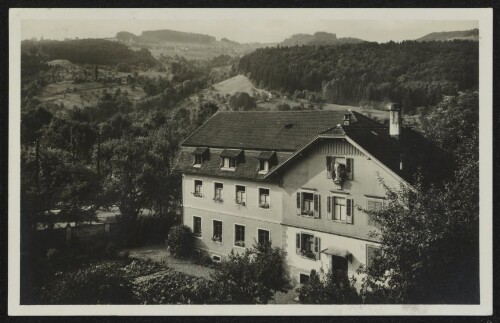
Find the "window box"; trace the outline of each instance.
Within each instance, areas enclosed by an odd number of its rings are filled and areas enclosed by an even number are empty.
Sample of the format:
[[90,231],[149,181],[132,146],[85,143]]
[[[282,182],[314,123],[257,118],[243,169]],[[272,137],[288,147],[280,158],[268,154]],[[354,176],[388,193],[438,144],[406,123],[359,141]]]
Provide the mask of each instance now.
[[195,232],[192,234],[196,237],[201,238],[202,236],[201,232]]
[[269,209],[270,207],[271,206],[267,203],[266,203],[259,204],[259,207],[265,209]]
[[246,206],[246,205],[245,201],[242,201],[238,199],[235,199],[235,203],[240,206]]
[[200,192],[192,192],[193,196],[201,198],[203,197],[203,194]]
[[235,246],[241,247],[245,247],[245,242],[241,240],[238,240],[234,242]]
[[316,256],[312,251],[308,250],[301,250],[300,253],[301,256],[312,259],[316,260]]
[[213,199],[215,203],[223,203],[223,199],[219,197],[217,197],[213,198]]
[[222,237],[220,236],[213,236],[212,239],[212,241],[217,242],[222,242]]
[[302,211],[302,215],[309,216],[314,216],[314,211],[312,210],[308,210],[310,211]]

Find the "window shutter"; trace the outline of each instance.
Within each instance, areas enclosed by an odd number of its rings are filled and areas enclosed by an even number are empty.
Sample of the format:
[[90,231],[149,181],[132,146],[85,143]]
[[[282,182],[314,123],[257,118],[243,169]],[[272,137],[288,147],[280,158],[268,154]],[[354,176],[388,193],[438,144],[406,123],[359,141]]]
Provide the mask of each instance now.
[[320,195],[318,194],[314,194],[314,217],[316,218],[320,218]]
[[321,239],[319,237],[315,237],[314,253],[316,254],[316,259],[319,260],[320,258],[321,245],[320,243]]
[[346,222],[349,224],[353,224],[353,200],[351,199],[346,199]]
[[331,196],[327,196],[327,219],[331,220],[332,218],[332,198]]
[[353,158],[346,158],[346,167],[347,179],[349,180],[353,180]]
[[297,201],[297,215],[300,215],[301,213],[301,192],[298,192],[296,193],[297,197],[296,195]]
[[299,254],[300,252],[300,251],[301,245],[300,247],[301,242],[301,238],[299,233],[297,233],[296,236],[296,253]]
[[331,170],[332,166],[332,157],[328,156],[326,158],[326,166],[327,178],[330,179],[332,178],[332,174]]

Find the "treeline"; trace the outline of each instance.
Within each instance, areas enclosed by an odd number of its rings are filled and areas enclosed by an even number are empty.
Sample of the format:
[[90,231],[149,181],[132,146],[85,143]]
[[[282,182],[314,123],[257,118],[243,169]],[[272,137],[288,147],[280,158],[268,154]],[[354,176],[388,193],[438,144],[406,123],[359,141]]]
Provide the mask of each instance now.
[[123,63],[137,65],[142,64],[146,66],[153,66],[157,63],[155,59],[147,49],[142,49],[138,51],[133,51],[126,46],[120,43],[101,39],[78,39],[74,40],[66,40],[62,41],[50,40],[35,41],[29,40],[22,41],[21,46],[22,53],[45,57],[49,60],[60,59],[65,59],[77,64],[115,65],[119,63]]
[[141,41],[152,42],[159,42],[163,41],[174,42],[199,43],[206,43],[215,42],[216,38],[212,36],[202,34],[183,32],[171,30],[157,30],[153,31],[143,31],[140,37]]
[[260,86],[292,94],[296,91],[306,90],[320,92],[325,100],[333,103],[358,105],[366,101],[400,101],[407,113],[414,112],[416,107],[435,105],[442,99],[443,95],[454,95],[459,91],[478,88],[478,43],[469,41],[429,42],[404,41],[400,43],[391,42],[382,44],[374,43],[347,44],[335,46],[322,46],[308,47],[304,46],[268,48],[259,49],[241,58],[239,65],[240,71],[245,73]]

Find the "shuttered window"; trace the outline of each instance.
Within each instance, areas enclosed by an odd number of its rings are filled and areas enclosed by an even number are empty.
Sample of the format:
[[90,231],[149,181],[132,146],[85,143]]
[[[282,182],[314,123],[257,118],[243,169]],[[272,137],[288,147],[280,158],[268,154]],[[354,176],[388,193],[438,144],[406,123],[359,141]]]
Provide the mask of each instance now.
[[367,245],[366,248],[366,263],[367,267],[373,266],[372,265],[374,260],[381,256],[380,253],[380,248],[372,245]]
[[[378,211],[382,209],[383,207],[383,199],[368,199],[367,202],[367,210],[370,211]],[[375,227],[380,228],[380,224],[374,219],[369,215],[368,216],[368,225]]]

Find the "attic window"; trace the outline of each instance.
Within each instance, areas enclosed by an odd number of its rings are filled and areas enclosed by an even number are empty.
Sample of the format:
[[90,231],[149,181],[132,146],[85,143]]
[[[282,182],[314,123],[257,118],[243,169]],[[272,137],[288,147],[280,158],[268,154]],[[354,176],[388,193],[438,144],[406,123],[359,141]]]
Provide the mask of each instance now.
[[228,170],[233,171],[235,170],[238,159],[242,153],[242,150],[236,149],[224,149],[221,153],[220,155],[221,159],[221,169],[224,170]]
[[289,129],[293,127],[294,124],[292,123],[288,123],[290,124],[286,124],[284,127],[285,129]]
[[194,159],[193,167],[201,167],[202,162],[209,159],[208,156],[209,156],[207,147],[198,147],[193,151]]
[[268,173],[269,169],[269,161],[267,160],[260,160],[259,163],[259,174],[264,174]]
[[259,166],[258,170],[259,174],[264,174],[268,173],[272,162],[274,161],[275,157],[275,152],[273,151],[262,151],[257,157],[259,161]]

